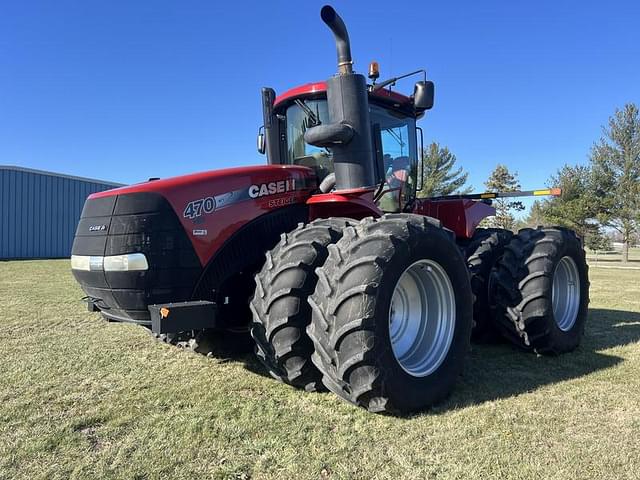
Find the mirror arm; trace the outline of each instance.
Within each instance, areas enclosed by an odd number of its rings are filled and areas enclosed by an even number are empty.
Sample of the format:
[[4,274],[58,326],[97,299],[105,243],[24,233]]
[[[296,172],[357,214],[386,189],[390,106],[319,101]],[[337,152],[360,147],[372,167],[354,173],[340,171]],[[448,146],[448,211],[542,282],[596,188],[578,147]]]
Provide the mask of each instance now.
[[400,76],[391,78],[384,81],[375,85],[370,86],[369,89],[372,93],[373,92],[377,91],[389,85],[394,85],[398,80],[402,79],[421,73],[423,73],[424,80],[426,81],[426,70],[420,69]]

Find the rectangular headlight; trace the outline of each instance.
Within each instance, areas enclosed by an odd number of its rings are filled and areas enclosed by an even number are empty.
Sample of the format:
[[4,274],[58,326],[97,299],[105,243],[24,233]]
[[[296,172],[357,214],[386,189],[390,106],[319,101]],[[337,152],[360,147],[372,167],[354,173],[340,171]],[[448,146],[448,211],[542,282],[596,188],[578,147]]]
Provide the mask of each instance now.
[[148,270],[148,263],[144,254],[140,253],[135,253],[131,254],[108,256],[104,257],[103,265],[104,271],[143,271]]
[[71,255],[71,269],[77,270],[90,271],[90,256]]

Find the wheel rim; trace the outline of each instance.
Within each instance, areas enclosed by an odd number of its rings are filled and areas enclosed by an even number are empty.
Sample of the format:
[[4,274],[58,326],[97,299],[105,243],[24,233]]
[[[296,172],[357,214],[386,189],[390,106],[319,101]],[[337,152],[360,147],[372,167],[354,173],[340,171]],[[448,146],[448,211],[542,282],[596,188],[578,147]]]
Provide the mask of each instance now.
[[440,366],[448,352],[453,338],[456,318],[455,294],[448,275],[437,262],[425,259],[415,262],[404,271],[397,283],[394,290],[389,311],[389,332],[393,354],[400,365],[406,372],[415,377],[423,377],[431,374]]
[[580,286],[578,270],[576,263],[570,256],[563,256],[556,266],[553,274],[552,297],[552,305],[555,322],[562,331],[567,331],[571,329],[576,321],[580,304]]

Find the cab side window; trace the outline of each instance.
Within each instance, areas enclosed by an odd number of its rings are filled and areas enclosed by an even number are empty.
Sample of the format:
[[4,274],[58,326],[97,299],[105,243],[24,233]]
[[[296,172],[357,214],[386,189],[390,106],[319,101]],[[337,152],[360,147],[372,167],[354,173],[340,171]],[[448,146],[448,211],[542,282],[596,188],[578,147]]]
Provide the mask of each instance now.
[[403,122],[398,125],[385,127],[381,126],[380,131],[383,160],[384,182],[383,193],[379,199],[378,204],[379,208],[385,212],[390,213],[400,212],[415,187],[412,183],[411,169],[412,161],[412,143],[410,139],[410,129],[407,123]]

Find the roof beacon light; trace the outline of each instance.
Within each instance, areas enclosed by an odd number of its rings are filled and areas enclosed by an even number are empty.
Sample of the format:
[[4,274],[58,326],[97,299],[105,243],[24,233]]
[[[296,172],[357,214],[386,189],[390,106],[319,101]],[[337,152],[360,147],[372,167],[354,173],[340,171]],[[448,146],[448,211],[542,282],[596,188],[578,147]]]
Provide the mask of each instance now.
[[380,77],[379,70],[379,66],[378,62],[374,61],[371,61],[369,65],[368,74],[368,78],[372,80],[375,85],[375,81]]

